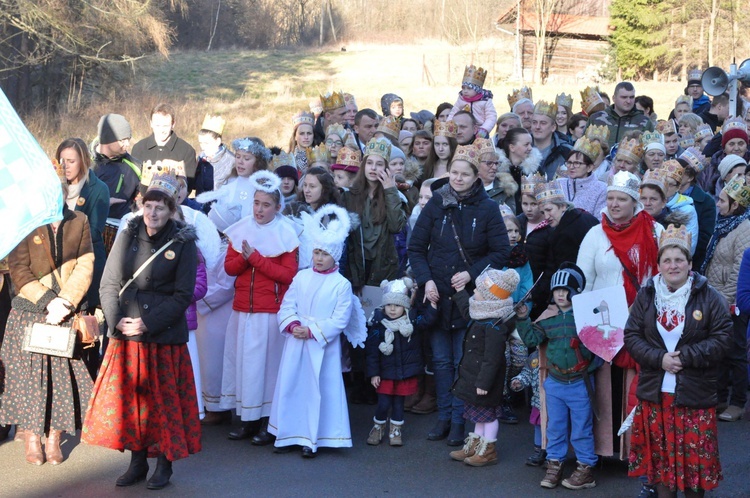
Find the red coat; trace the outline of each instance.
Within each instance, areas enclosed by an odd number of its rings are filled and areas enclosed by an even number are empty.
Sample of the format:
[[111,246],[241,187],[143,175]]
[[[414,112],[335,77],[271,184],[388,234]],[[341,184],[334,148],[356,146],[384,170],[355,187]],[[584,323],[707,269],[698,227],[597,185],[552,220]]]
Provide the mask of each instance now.
[[256,251],[245,261],[241,253],[230,247],[225,258],[225,270],[229,276],[236,276],[233,309],[240,312],[259,313],[278,313],[284,295],[297,272],[298,266],[298,249],[275,257],[265,257]]

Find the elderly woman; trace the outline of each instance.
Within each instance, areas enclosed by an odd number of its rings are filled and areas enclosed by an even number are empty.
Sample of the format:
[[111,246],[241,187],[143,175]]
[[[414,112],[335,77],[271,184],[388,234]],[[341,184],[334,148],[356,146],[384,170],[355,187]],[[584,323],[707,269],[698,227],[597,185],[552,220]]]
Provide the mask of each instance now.
[[497,149],[502,149],[504,145],[504,140],[509,129],[521,127],[521,118],[516,114],[509,112],[499,116],[497,122],[495,135],[492,138],[493,143]]
[[596,141],[591,141],[585,136],[577,140],[566,161],[567,178],[558,179],[566,200],[571,203],[577,208],[581,209],[598,217],[606,203],[606,184],[598,179],[593,173],[595,162],[601,154],[601,145]]
[[708,243],[715,227],[716,215],[716,206],[713,198],[704,191],[697,183],[699,174],[705,167],[708,162],[707,158],[696,147],[688,147],[677,160],[684,168],[682,181],[679,189],[680,193],[691,198],[697,215],[699,231],[695,252],[693,256],[693,269],[697,270],[702,264],[704,260]]
[[510,248],[506,229],[496,203],[489,199],[479,177],[479,150],[474,146],[459,146],[449,166],[449,178],[437,181],[432,185],[434,194],[422,211],[414,228],[409,247],[409,257],[417,283],[424,288],[424,298],[438,306],[439,321],[430,337],[432,347],[439,416],[437,423],[427,436],[431,440],[441,440],[448,437],[448,445],[461,446],[464,440],[463,402],[450,393],[461,356],[467,323],[451,299],[457,288],[472,284],[486,267],[502,268],[507,264]]
[[[643,208],[639,200],[639,178],[632,173],[620,172],[613,176],[607,191],[607,207],[602,211],[601,224],[592,228],[583,239],[576,263],[583,270],[586,280],[586,291],[602,289],[618,286],[624,287],[628,306],[633,303],[638,291],[657,271],[657,240],[663,229]],[[618,452],[623,459],[627,454],[627,439],[617,439],[615,435],[627,414],[627,407],[622,405],[623,393],[627,393],[635,375],[634,364],[627,354],[621,351],[614,360],[614,365],[605,364],[596,371],[597,399],[611,404],[613,410],[600,412],[601,418],[595,422],[596,453],[603,456],[613,456]]]
[[[717,204],[718,216],[713,235],[707,249],[706,257],[700,269],[713,287],[717,289],[728,303],[734,307],[736,301],[737,283],[743,252],[750,246],[750,212],[747,207],[750,203],[750,187],[746,186],[742,176],[737,176],[720,192]],[[736,421],[742,417],[747,398],[748,379],[747,372],[747,314],[733,315],[732,347],[720,370],[718,401],[721,412],[718,419],[725,421]],[[731,385],[731,396],[728,394]]]
[[689,234],[684,228],[671,225],[661,234],[658,255],[658,273],[640,290],[632,307],[625,329],[625,347],[641,368],[636,394],[638,399],[632,428],[629,475],[642,477],[657,488],[658,497],[677,497],[677,491],[683,491],[686,497],[703,497],[705,490],[716,488],[722,476],[719,458],[716,415],[717,395],[717,378],[720,362],[731,347],[731,322],[725,299],[700,275],[690,271],[691,262]]
[[149,489],[160,489],[168,485],[172,472],[172,461],[187,457],[201,450],[201,434],[194,378],[187,344],[189,336],[185,312],[193,299],[198,261],[194,229],[172,219],[176,210],[177,180],[169,174],[156,174],[143,198],[143,215],[133,218],[125,232],[118,237],[108,259],[101,285],[101,302],[109,328],[110,340],[86,415],[83,439],[87,443],[131,452],[131,466],[116,481],[116,486],[131,486],[145,479],[149,469],[147,457],[157,457],[157,468],[146,484]]
[[518,189],[518,186],[509,172],[498,172],[498,155],[496,150],[490,139],[477,138],[475,144],[479,150],[480,157],[479,168],[479,176],[489,197],[499,204],[507,206],[514,214],[516,211],[515,195]]
[[718,181],[722,178],[719,166],[722,161],[728,156],[733,154],[742,158],[747,163],[750,159],[750,153],[748,150],[748,137],[747,126],[743,120],[738,118],[727,119],[722,128],[721,145],[722,149],[713,154],[708,165],[701,173],[698,179],[698,183],[705,192],[717,199],[722,187],[717,188]]
[[[73,359],[24,351],[24,334],[27,328],[37,323],[71,326],[73,314],[82,308],[92,280],[95,256],[93,252],[88,220],[83,213],[70,210],[64,203],[61,220],[38,228],[26,237],[10,254],[8,263],[12,281],[18,293],[13,300],[0,355],[0,359],[6,370],[4,394],[1,399],[0,424],[16,424],[19,432],[25,431],[26,462],[41,466],[45,460],[53,465],[63,463],[63,455],[60,448],[62,432],[74,433],[82,427],[82,414],[92,388],[92,381],[85,364],[80,359],[81,347],[77,344]],[[44,454],[41,447],[41,437],[47,433]],[[67,183],[63,182],[63,195],[67,197]]]
[[640,168],[640,163],[643,158],[644,151],[639,139],[625,137],[617,146],[617,150],[611,167],[607,171],[600,174],[599,179],[608,183],[611,177],[621,171],[625,171],[640,177],[641,173]]
[[654,132],[647,132],[641,135],[640,139],[643,146],[644,155],[642,159],[641,172],[645,172],[646,170],[659,169],[666,159],[666,149],[664,143],[664,136],[655,130]]

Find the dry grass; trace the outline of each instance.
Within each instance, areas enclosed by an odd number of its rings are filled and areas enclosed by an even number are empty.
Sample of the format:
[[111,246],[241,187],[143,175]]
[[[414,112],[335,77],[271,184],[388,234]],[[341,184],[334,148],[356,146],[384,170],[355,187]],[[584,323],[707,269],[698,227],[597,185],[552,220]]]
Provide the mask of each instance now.
[[[380,97],[385,93],[393,92],[404,98],[407,112],[428,109],[432,111],[443,101],[454,102],[459,88],[464,66],[471,61],[488,69],[487,87],[495,93],[495,105],[499,113],[507,111],[506,95],[521,83],[508,81],[512,71],[512,47],[509,39],[484,39],[479,46],[452,46],[446,43],[426,41],[412,45],[383,45],[361,44],[346,45],[346,52],[325,50],[186,52],[173,53],[168,60],[153,55],[136,67],[136,82],[125,94],[92,104],[85,109],[56,116],[33,115],[25,122],[50,155],[64,138],[78,136],[89,142],[94,138],[99,117],[108,112],[123,114],[130,120],[136,141],[149,134],[148,110],[159,101],[170,102],[177,110],[176,133],[197,147],[197,132],[206,113],[220,114],[227,120],[226,139],[251,135],[262,137],[268,145],[286,146],[291,132],[291,116],[321,93],[339,89],[355,94],[360,108],[371,107],[380,113]],[[636,87],[639,94],[646,94],[654,98],[657,113],[665,118],[673,106],[674,99],[682,92],[683,84],[638,82]],[[588,82],[570,81],[547,86],[533,85],[534,99],[552,100],[561,91],[573,94],[578,110],[579,92]],[[611,93],[614,85],[602,85],[602,89]]]

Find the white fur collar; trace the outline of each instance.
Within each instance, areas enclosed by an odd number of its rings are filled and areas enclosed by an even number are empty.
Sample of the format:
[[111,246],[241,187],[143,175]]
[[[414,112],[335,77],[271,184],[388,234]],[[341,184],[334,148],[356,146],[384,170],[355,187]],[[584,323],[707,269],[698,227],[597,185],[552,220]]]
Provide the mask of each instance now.
[[[539,170],[539,167],[542,162],[542,155],[536,148],[532,148],[531,152],[528,158],[520,164],[523,176],[530,176]],[[502,149],[497,149],[499,156],[499,164],[498,172],[510,172],[511,163],[510,160]]]

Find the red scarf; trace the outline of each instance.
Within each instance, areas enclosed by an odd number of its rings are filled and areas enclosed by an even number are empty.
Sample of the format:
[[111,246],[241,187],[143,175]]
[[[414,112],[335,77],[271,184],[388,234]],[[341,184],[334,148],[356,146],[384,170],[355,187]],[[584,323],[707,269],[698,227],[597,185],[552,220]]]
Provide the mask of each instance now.
[[[628,306],[633,304],[638,290],[631,275],[637,280],[638,284],[646,277],[656,274],[658,247],[654,235],[654,219],[645,211],[641,211],[626,224],[620,225],[612,223],[606,214],[602,214],[602,227],[612,246],[613,251],[623,266],[623,276]],[[631,252],[637,254],[637,264],[630,256]]]

